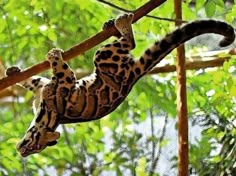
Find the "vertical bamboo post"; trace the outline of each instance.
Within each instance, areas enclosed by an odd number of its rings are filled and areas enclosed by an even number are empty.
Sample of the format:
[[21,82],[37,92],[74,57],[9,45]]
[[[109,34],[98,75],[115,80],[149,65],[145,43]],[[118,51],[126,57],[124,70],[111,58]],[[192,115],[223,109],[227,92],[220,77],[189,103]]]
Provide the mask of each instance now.
[[[178,121],[178,172],[178,176],[187,176],[188,174],[188,125],[187,110],[187,106],[186,85],[186,79],[185,58],[185,52],[184,45],[179,46],[177,49],[177,100]],[[179,19],[182,19],[182,1],[180,0],[175,0],[175,10],[176,18]],[[181,25],[181,23],[177,19],[176,23],[177,26]]]

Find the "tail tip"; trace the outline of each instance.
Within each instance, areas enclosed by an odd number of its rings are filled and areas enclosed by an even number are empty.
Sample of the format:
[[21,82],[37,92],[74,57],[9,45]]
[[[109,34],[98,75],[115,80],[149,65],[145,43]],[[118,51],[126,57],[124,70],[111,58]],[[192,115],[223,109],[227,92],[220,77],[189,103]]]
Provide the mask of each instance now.
[[235,35],[234,28],[233,27],[228,25],[228,29],[226,34],[224,38],[220,41],[219,45],[220,47],[224,47],[228,46],[233,43],[235,39]]
[[234,42],[235,38],[236,37],[232,37],[228,38],[225,38],[220,41],[219,45],[220,47],[224,47],[228,46]]

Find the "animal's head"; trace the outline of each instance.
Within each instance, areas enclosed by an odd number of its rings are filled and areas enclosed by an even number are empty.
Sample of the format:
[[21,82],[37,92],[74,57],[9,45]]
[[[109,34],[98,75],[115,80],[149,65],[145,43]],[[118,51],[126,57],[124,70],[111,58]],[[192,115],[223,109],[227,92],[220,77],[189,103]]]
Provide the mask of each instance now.
[[29,155],[34,153],[38,153],[44,149],[48,146],[51,146],[56,144],[57,142],[56,140],[60,137],[60,133],[58,132],[56,132],[48,128],[38,128],[34,126],[32,126],[27,132],[23,138],[17,145],[17,149],[21,155],[21,156],[25,157]]
[[42,102],[38,107],[38,111],[34,114],[36,115],[25,135],[21,141],[17,144],[17,149],[21,155],[21,156],[25,157],[31,154],[38,153],[40,152],[48,146],[56,145],[57,141],[56,140],[60,137],[60,133],[55,131],[55,130],[59,124],[59,117],[57,113],[53,111],[49,111],[47,106],[46,106],[45,102]]

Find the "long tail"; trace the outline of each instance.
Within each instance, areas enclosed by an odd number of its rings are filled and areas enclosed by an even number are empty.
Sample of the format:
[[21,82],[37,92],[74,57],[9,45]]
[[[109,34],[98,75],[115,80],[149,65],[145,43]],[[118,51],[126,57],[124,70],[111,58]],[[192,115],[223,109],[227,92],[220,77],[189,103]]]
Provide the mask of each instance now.
[[168,54],[174,49],[185,42],[193,38],[202,34],[208,33],[212,33],[219,34],[224,36],[224,38],[220,41],[219,46],[224,47],[229,45],[235,40],[235,36],[234,29],[228,24],[224,22],[212,20],[199,20],[201,21],[197,21],[190,23],[189,23],[182,27],[177,29],[158,42],[157,42],[152,46],[148,49],[145,52],[137,62],[135,63],[134,70],[134,71],[139,74],[136,76],[140,77],[148,72]]

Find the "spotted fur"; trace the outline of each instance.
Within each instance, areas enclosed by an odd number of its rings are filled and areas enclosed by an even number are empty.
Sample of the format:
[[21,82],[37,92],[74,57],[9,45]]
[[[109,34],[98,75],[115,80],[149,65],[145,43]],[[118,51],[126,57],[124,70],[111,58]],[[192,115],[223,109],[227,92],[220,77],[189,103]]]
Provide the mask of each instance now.
[[116,20],[105,23],[105,28],[111,24],[115,23],[116,28],[120,31],[121,37],[117,40],[100,48],[96,53],[94,59],[95,70],[93,74],[80,80],[76,80],[74,73],[63,59],[62,56],[63,51],[59,49],[53,49],[45,56],[50,63],[53,73],[53,75],[50,81],[39,77],[33,77],[23,82],[24,87],[34,91],[36,95],[35,114],[35,118],[26,134],[20,143],[18,144],[17,149],[23,157],[33,153],[38,153],[48,146],[56,144],[56,141],[59,137],[59,133],[55,131],[59,124],[82,122],[95,120],[103,117],[116,109],[129,93],[136,81],[148,72],[157,64],[169,53],[175,48],[186,41],[196,36],[206,33],[216,33],[224,36],[219,45],[223,47],[232,43],[235,37],[233,28],[226,23],[213,20],[203,20],[190,23],[176,30],[165,37],[146,50],[142,56],[138,60],[134,60],[128,53],[135,47],[131,25],[133,14],[126,14],[118,17]]

